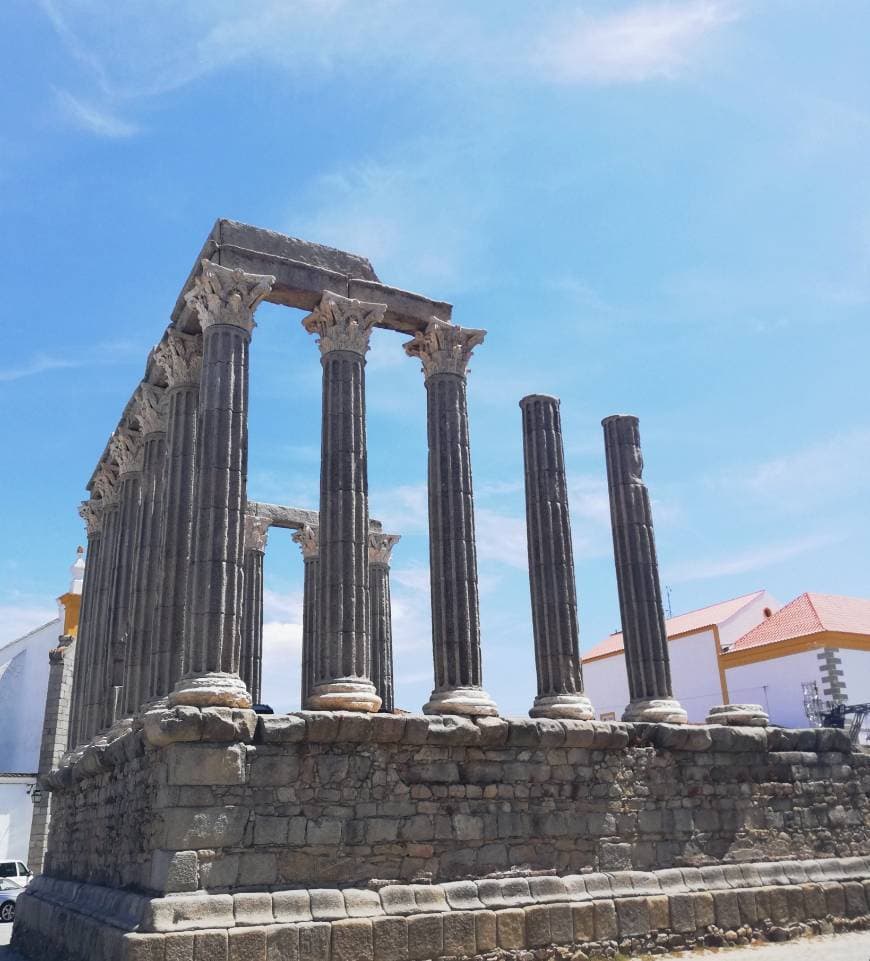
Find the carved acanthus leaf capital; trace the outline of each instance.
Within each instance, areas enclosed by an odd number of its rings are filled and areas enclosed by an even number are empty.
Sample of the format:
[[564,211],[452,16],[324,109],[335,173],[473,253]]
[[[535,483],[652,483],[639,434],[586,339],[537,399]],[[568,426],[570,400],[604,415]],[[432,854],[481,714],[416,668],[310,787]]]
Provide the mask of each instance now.
[[267,518],[256,515],[246,514],[244,517],[244,546],[245,550],[253,550],[261,552],[265,552],[267,541],[268,531],[270,524]]
[[114,506],[118,501],[120,493],[117,468],[113,465],[102,463],[96,473],[91,484],[92,495],[99,500],[102,509]]
[[385,534],[380,532],[369,532],[369,547],[368,552],[370,564],[379,564],[385,566],[389,566],[392,549],[395,545],[401,539],[400,535]]
[[156,363],[163,369],[169,389],[180,386],[198,386],[200,379],[202,356],[202,337],[186,334],[170,328],[165,339],[154,348],[153,356]]
[[138,424],[141,436],[166,430],[166,413],[164,401],[165,389],[155,385],[143,382],[137,390],[131,414]]
[[292,538],[300,547],[304,560],[316,559],[319,555],[319,532],[317,528],[306,525],[293,533]]
[[109,442],[109,453],[113,460],[117,463],[119,476],[124,474],[142,469],[143,456],[142,437],[141,433],[132,431],[121,426],[115,430]]
[[465,376],[468,363],[472,355],[473,348],[482,343],[486,335],[484,330],[459,327],[437,318],[432,318],[424,331],[416,333],[411,341],[405,343],[404,348],[408,356],[420,358],[425,379],[439,373],[448,373]]
[[102,509],[103,505],[100,500],[90,499],[81,503],[78,510],[79,515],[86,524],[87,533],[89,538],[101,532],[102,528],[103,518]]
[[224,268],[204,258],[202,262],[202,271],[195,279],[192,287],[185,295],[185,301],[198,316],[204,333],[212,325],[220,324],[236,326],[250,333],[255,325],[253,314],[260,301],[269,293],[276,278],[271,275],[252,274],[241,270]]
[[317,342],[322,355],[338,350],[350,351],[363,355],[368,351],[372,328],[383,319],[386,309],[384,304],[369,303],[344,297],[330,291],[324,291],[321,301],[317,308],[302,321],[304,329],[318,336]]

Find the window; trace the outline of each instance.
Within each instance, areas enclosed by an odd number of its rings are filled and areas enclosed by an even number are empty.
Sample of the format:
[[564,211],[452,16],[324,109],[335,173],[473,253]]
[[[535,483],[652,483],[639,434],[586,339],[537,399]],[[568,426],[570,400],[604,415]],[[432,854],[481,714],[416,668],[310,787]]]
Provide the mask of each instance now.
[[16,877],[16,866],[14,862],[0,862],[0,878]]

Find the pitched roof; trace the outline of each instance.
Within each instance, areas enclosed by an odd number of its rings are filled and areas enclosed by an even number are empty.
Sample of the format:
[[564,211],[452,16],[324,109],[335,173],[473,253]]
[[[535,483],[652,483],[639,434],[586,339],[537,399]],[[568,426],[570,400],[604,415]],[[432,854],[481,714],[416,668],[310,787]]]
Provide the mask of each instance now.
[[744,650],[826,631],[870,636],[870,599],[807,592],[799,596],[737,640],[731,647],[731,651]]
[[[765,593],[763,589],[666,619],[667,637],[671,638],[722,623]],[[580,660],[585,661],[624,651],[624,644],[622,632],[616,632],[582,655]]]

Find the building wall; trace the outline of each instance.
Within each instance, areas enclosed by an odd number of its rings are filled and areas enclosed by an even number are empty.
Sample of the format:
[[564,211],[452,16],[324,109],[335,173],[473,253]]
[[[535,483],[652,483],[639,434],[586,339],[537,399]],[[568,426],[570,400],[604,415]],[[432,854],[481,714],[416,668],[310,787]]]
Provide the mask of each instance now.
[[721,622],[718,626],[720,643],[723,649],[730,647],[733,643],[765,619],[764,610],[769,607],[771,613],[775,613],[783,606],[769,593],[765,590],[758,599],[753,600],[731,617]]
[[[675,696],[688,712],[690,723],[704,723],[710,707],[723,703],[714,634],[711,629],[669,641],[672,682]],[[584,663],[584,681],[586,694],[591,699],[599,718],[610,711],[618,721],[629,701],[629,691],[624,653]]]
[[843,680],[845,685],[846,703],[851,704],[866,703],[870,702],[870,652],[840,648],[836,652],[836,656],[841,662],[840,668],[843,672]]
[[714,631],[710,629],[669,642],[671,672],[674,695],[687,712],[690,723],[704,723],[710,708],[723,703],[723,697],[718,666]]
[[35,779],[4,779],[0,776],[0,860],[17,859],[27,862],[32,808],[31,799],[27,791],[35,783]]
[[809,724],[804,709],[802,683],[816,681],[821,689],[820,663],[815,650],[804,652],[726,669],[726,677],[731,700],[736,703],[758,703],[766,708],[773,724],[789,727],[805,727]]
[[49,668],[49,650],[56,646],[61,632],[61,620],[58,618],[0,649],[0,772],[35,773],[38,769]]

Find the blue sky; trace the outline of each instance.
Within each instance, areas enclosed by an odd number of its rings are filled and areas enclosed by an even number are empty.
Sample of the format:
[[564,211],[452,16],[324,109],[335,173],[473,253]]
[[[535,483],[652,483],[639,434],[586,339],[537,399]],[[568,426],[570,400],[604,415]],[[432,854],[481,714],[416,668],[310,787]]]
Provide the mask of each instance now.
[[[599,420],[621,410],[639,415],[663,576],[676,613],[765,586],[784,602],[805,590],[868,596],[870,420],[867,397],[870,289],[870,8],[864,2],[673,0],[669,2],[475,3],[326,0],[199,3],[7,0],[0,15],[0,249],[5,270],[0,391],[4,415],[0,640],[47,620],[83,531],[75,510],[91,470],[141,372],[202,242],[216,217],[233,218],[365,254],[385,282],[453,302],[456,322],[490,331],[471,363],[469,390],[478,530],[485,684],[505,711],[524,712],[535,693],[524,535],[519,397],[534,391],[562,396],[583,646],[589,647],[618,626]],[[397,702],[418,709],[431,689],[425,500],[425,394],[418,365],[404,356],[399,335],[379,331],[368,366],[371,509],[404,538],[394,553]],[[317,507],[320,364],[295,311],[266,305],[252,343],[250,497]],[[279,709],[296,706],[302,562],[288,534],[274,534],[267,557],[266,695]]]

